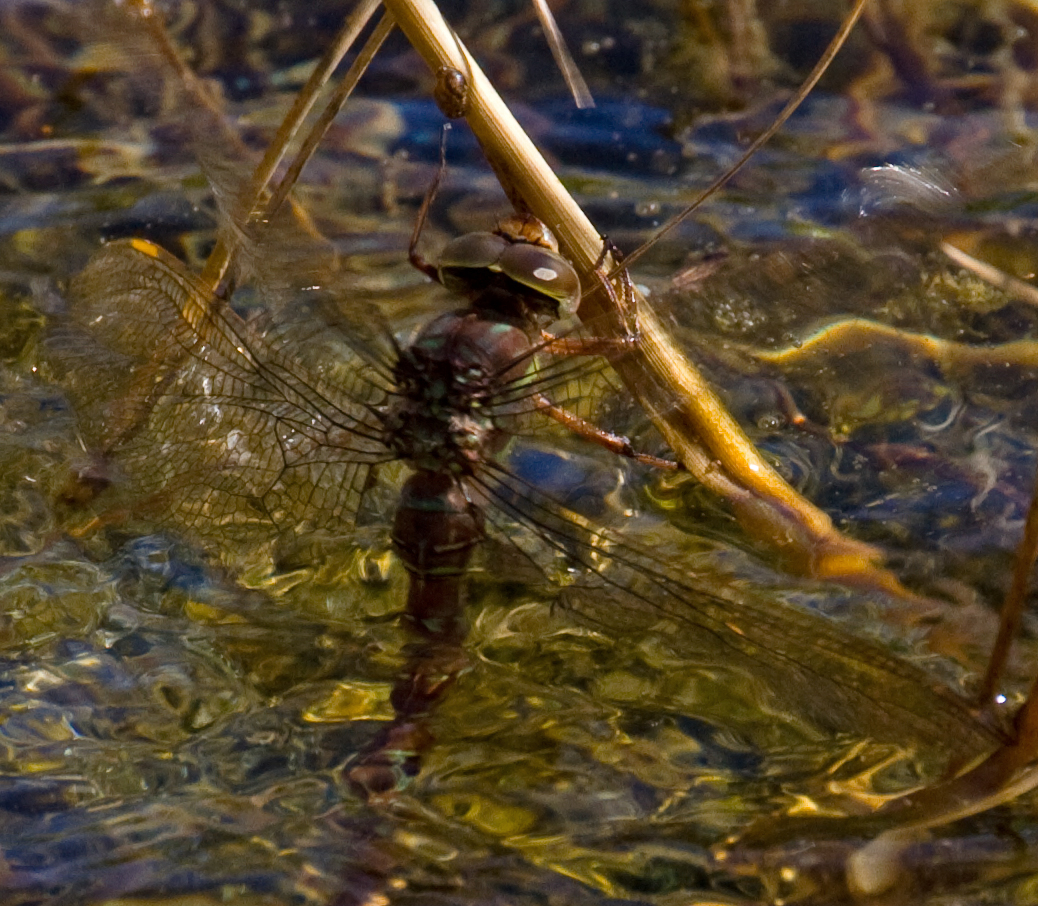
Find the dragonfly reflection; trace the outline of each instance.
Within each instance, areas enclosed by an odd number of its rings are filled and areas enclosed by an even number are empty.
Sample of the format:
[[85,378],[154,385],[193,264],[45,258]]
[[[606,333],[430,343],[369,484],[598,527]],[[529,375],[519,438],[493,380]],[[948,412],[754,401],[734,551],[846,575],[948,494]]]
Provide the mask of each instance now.
[[[978,724],[963,701],[926,674],[819,617],[744,591],[705,589],[612,531],[590,524],[508,469],[495,455],[535,420],[560,419],[575,360],[555,355],[541,328],[576,306],[580,283],[542,225],[514,217],[495,232],[469,234],[448,245],[435,268],[416,255],[415,264],[467,300],[467,305],[434,318],[402,349],[371,312],[349,312],[315,297],[312,309],[326,314],[312,331],[280,334],[239,318],[178,260],[147,241],[113,242],[98,253],[70,290],[74,332],[57,345],[70,368],[70,391],[93,443],[123,469],[141,495],[187,534],[230,542],[273,533],[290,536],[351,526],[380,464],[403,460],[412,470],[401,491],[391,538],[411,577],[405,615],[415,639],[391,696],[397,717],[374,745],[351,762],[349,777],[362,791],[380,793],[396,787],[417,770],[420,753],[431,741],[425,718],[464,665],[464,584],[471,553],[484,537],[519,524],[538,540],[541,552],[583,575],[559,593],[562,603],[595,626],[617,634],[654,628],[683,656],[751,674],[772,691],[773,702],[828,730],[849,731],[887,741],[941,743],[954,733],[965,752],[993,749],[997,735]],[[588,436],[629,454],[623,439],[587,431]]]

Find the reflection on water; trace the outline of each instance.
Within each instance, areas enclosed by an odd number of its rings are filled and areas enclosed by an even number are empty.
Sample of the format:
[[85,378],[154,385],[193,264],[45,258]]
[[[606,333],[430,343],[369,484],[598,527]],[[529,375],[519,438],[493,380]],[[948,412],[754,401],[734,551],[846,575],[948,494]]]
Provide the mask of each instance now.
[[[74,122],[95,145],[34,142],[0,160],[7,194],[0,226],[0,601],[0,884],[5,904],[245,903],[459,903],[756,902],[765,882],[714,862],[709,848],[762,815],[872,804],[921,780],[917,753],[819,733],[763,697],[755,677],[679,655],[657,632],[595,632],[538,584],[484,567],[475,579],[467,648],[472,663],[433,717],[437,739],[413,788],[385,807],[359,801],[343,780],[343,767],[393,715],[387,700],[408,639],[397,622],[406,578],[379,536],[350,548],[303,539],[272,578],[263,557],[231,575],[140,521],[91,526],[92,514],[58,502],[71,469],[84,463],[74,414],[40,365],[41,312],[60,316],[62,283],[84,263],[99,239],[144,234],[200,263],[215,223],[189,153],[153,111],[122,122],[91,121],[89,110]],[[821,161],[796,141],[773,153],[700,225],[658,254],[654,289],[686,262],[682,241],[742,255],[732,241],[781,237],[767,270],[753,245],[737,278],[707,283],[674,318],[708,338],[690,341],[779,466],[839,520],[898,552],[910,579],[961,604],[942,627],[944,646],[976,670],[989,614],[978,605],[997,600],[1026,503],[1034,462],[1033,375],[994,366],[954,375],[894,348],[791,366],[748,366],[724,345],[779,347],[823,319],[862,314],[979,343],[1031,335],[1034,315],[1018,303],[930,279],[940,265],[907,243],[880,256],[891,282],[862,276],[877,267],[875,237],[850,232],[858,210],[857,174],[880,150]],[[402,263],[413,199],[426,184],[436,142],[428,104],[378,101],[353,111],[314,168],[314,184],[339,187],[316,195],[313,209],[357,272],[358,291],[397,306],[389,315],[405,329],[433,304]],[[646,229],[736,152],[739,120],[671,133],[660,107],[606,102],[593,114],[564,114],[553,100],[529,114],[604,228],[620,240]],[[928,654],[918,632],[893,631],[882,621],[884,602],[786,579],[753,556],[730,519],[685,484],[619,491],[596,470],[579,479],[571,457],[553,468],[559,483],[611,498],[587,503],[630,509],[633,531],[688,570],[836,614],[959,684],[963,671]],[[918,848],[925,888],[960,883],[989,902],[1030,902],[1036,845],[1031,804],[1024,800]],[[442,199],[452,229],[486,225],[490,180],[459,140],[459,166]],[[885,141],[922,134],[957,154],[981,120],[945,119],[891,104],[878,120]],[[834,126],[850,106],[824,97],[796,122],[796,133],[839,145],[859,138]],[[285,104],[259,95],[234,108],[264,135]],[[999,123],[984,113],[989,147],[1006,139]],[[635,433],[637,417],[616,406],[615,426]],[[608,141],[610,153],[587,162],[586,147]],[[949,881],[947,852],[969,867]],[[407,147],[413,160],[381,160]],[[1024,198],[1013,215],[1031,216]]]

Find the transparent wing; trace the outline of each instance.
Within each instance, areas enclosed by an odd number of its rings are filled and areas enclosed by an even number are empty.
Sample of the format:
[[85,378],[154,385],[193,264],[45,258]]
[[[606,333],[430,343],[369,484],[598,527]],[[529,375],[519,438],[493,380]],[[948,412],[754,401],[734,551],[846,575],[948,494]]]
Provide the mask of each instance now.
[[998,743],[997,734],[975,718],[966,702],[924,671],[896,657],[874,642],[859,638],[827,618],[791,607],[749,587],[709,589],[621,539],[617,533],[594,525],[562,507],[501,465],[490,465],[480,480],[480,487],[509,521],[519,521],[536,533],[544,555],[576,569],[576,580],[562,589],[561,602],[590,625],[618,638],[652,632],[683,658],[708,666],[737,671],[765,688],[771,707],[806,718],[815,728],[872,737],[881,742],[925,742],[932,750],[945,751],[949,738],[957,741],[957,754],[974,755],[992,750]]
[[[262,287],[262,304],[280,325],[294,324],[297,351],[302,354],[311,352],[314,340],[328,327],[358,356],[377,366],[395,357],[396,349],[389,326],[376,306],[362,297],[349,285],[350,275],[332,243],[307,221],[301,221],[300,211],[288,205],[258,221],[251,221],[249,182],[243,178],[242,160],[210,135],[199,135],[195,126],[195,148],[205,176],[212,190],[218,213],[218,234],[226,247],[232,251],[231,264],[235,286]],[[310,335],[305,335],[305,323],[311,325]]]
[[54,341],[55,358],[68,369],[70,395],[79,410],[89,444],[114,459],[135,487],[176,524],[203,538],[248,538],[260,532],[336,526],[356,511],[371,465],[388,459],[377,411],[388,391],[374,369],[358,357],[317,378],[293,362],[290,346],[274,348],[232,312],[210,307],[205,287],[179,261],[149,243],[137,240],[110,244],[95,256],[71,287],[73,329]]

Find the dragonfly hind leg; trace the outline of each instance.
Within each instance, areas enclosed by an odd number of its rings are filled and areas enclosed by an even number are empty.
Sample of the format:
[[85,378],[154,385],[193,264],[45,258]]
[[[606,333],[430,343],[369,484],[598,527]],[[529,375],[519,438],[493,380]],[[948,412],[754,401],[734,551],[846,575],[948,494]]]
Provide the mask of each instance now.
[[635,450],[627,437],[609,432],[553,403],[541,394],[534,396],[534,403],[538,410],[566,427],[577,435],[614,453],[650,467],[669,471],[682,471],[686,468],[682,463],[661,458]]

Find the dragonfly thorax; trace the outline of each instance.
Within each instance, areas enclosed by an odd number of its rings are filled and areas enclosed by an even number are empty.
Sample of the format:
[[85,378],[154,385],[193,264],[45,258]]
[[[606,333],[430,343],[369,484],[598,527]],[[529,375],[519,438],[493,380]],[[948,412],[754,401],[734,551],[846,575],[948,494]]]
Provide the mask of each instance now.
[[402,351],[394,370],[397,398],[385,414],[386,444],[399,456],[421,470],[441,470],[469,474],[476,470],[483,459],[497,451],[500,435],[492,404],[495,395],[509,383],[525,374],[531,342],[523,329],[473,308],[442,315],[424,328],[411,345]]

